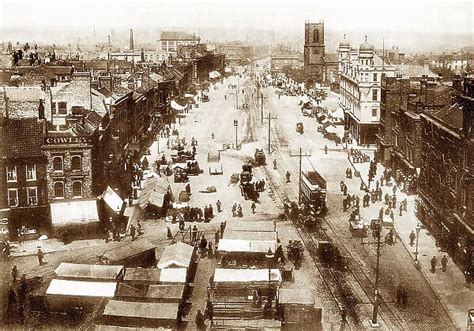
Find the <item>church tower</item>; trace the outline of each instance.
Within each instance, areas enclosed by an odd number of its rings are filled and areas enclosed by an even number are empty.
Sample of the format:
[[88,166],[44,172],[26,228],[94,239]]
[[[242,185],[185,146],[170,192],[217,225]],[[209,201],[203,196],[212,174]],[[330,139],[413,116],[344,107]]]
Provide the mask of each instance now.
[[324,22],[314,23],[305,22],[305,33],[304,56],[304,68],[307,78],[312,80],[321,81],[323,76],[324,64],[323,59],[325,55],[324,30]]

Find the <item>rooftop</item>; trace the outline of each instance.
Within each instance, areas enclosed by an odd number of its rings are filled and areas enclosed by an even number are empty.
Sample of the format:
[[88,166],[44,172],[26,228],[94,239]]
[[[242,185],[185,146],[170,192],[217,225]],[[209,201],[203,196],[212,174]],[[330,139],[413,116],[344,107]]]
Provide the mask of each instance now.
[[5,123],[5,157],[11,158],[39,157],[43,156],[41,149],[43,142],[43,124],[35,118],[29,118],[27,119],[7,119]]
[[444,107],[440,109],[431,112],[432,116],[434,117],[455,131],[461,130],[463,126],[463,110],[457,102],[456,104]]
[[161,39],[159,40],[189,40],[198,41],[201,39],[200,38],[195,36],[195,35],[180,31],[162,31],[161,34]]

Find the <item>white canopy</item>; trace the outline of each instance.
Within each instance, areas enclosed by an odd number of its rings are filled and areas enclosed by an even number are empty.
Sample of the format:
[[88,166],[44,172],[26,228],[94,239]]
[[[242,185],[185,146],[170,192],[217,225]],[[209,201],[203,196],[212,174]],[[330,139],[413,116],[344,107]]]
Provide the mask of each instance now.
[[[243,283],[248,282],[269,282],[269,269],[226,269],[216,268],[214,275],[214,282],[219,283],[232,282],[230,283],[241,282]],[[279,269],[270,269],[270,280],[275,281],[282,282],[281,274]]]
[[46,292],[47,295],[75,296],[88,297],[113,297],[115,294],[117,283],[115,282],[100,282],[78,281],[67,280],[53,279],[50,284]]
[[50,204],[52,226],[60,226],[70,224],[87,224],[95,222],[99,222],[99,218],[97,208],[97,204],[95,199],[91,200],[74,200],[68,201],[54,202]]
[[189,245],[182,242],[177,243],[166,247],[159,261],[157,266],[159,269],[163,269],[171,267],[188,268],[191,264],[194,252],[194,247]]
[[338,133],[339,129],[338,131],[337,128],[334,126],[331,125],[329,126],[325,129],[327,131],[325,132],[332,133]]
[[174,110],[181,111],[186,109],[186,107],[184,106],[182,106],[173,100],[171,102],[171,106]]
[[160,269],[160,277],[159,279],[160,283],[186,283],[187,273],[187,268],[168,268],[164,269]]
[[209,78],[213,79],[218,78],[222,75],[219,72],[215,71],[211,71],[209,74]]
[[121,210],[124,202],[116,192],[109,186],[108,186],[104,193],[103,192],[102,198],[106,203],[114,212],[119,213]]
[[274,253],[276,250],[276,240],[250,240],[228,239],[221,239],[218,243],[218,251],[223,252],[232,252],[236,253],[236,252],[259,253],[267,253],[270,248]]
[[187,98],[194,98],[195,95],[194,94],[186,93],[183,95]]
[[118,265],[100,265],[82,264],[78,264],[62,262],[59,267],[54,271],[58,278],[83,280],[87,279],[116,281],[123,273],[124,266]]

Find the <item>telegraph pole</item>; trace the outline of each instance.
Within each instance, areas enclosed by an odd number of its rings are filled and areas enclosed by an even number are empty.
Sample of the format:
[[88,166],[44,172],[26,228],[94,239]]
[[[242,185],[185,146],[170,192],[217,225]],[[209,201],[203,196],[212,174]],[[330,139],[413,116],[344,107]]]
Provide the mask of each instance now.
[[270,146],[271,139],[271,135],[270,137],[271,131],[271,120],[273,119],[277,119],[277,117],[272,117],[270,113],[269,112],[267,117],[264,118],[268,120],[268,152],[270,155],[271,151],[271,144]]
[[299,153],[297,154],[290,154],[290,156],[295,157],[299,157],[299,182],[298,189],[299,187],[298,198],[298,203],[301,204],[301,197],[302,189],[301,191],[302,172],[302,157],[311,157],[311,152],[303,154],[301,146],[299,149]]
[[259,97],[258,95],[258,99],[260,99],[261,120],[261,124],[263,125],[263,118],[264,120],[263,109],[264,107],[263,100],[268,98],[268,97],[263,95],[263,93],[260,93]]
[[370,321],[372,326],[375,327],[379,326],[378,319],[377,321],[378,316],[379,296],[378,290],[379,284],[380,261],[380,253],[381,239],[382,221],[378,219],[373,226],[373,231],[377,237],[377,251],[376,266],[375,285],[374,296],[375,294],[373,309],[373,313],[372,320]]

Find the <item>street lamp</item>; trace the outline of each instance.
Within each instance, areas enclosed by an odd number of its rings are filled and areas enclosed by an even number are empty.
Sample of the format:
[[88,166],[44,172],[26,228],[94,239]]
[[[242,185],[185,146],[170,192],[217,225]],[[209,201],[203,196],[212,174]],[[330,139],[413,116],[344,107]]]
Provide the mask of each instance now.
[[415,266],[419,267],[418,254],[418,247],[419,235],[421,228],[420,223],[417,223],[416,230],[416,238],[415,255]]
[[235,128],[235,144],[237,150],[238,138],[238,120],[236,119],[234,119],[233,124]]
[[274,257],[274,253],[272,251],[270,247],[269,247],[268,251],[265,256],[267,258],[268,266],[268,298],[270,301],[271,278],[271,270],[272,262]]

